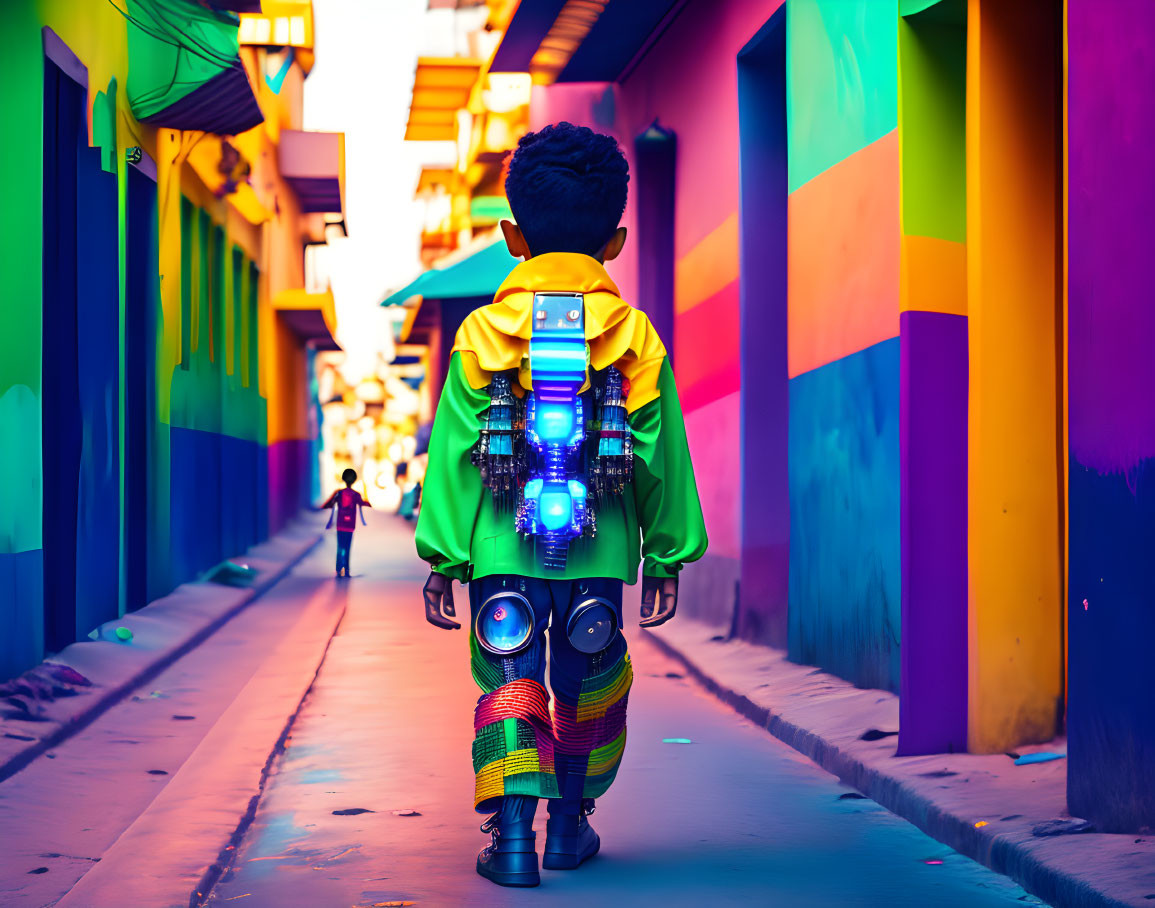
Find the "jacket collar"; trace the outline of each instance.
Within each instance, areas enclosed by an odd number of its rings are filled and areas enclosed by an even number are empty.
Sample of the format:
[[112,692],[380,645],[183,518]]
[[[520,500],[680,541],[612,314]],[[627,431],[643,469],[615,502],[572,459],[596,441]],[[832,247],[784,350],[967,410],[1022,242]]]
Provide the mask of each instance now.
[[620,299],[618,287],[610,278],[602,264],[592,257],[576,253],[547,253],[530,259],[516,266],[499,288],[495,296],[493,308],[502,312],[507,333],[526,340],[531,336],[532,293],[549,291],[581,293],[585,296],[587,340],[599,336],[626,317],[631,308]]

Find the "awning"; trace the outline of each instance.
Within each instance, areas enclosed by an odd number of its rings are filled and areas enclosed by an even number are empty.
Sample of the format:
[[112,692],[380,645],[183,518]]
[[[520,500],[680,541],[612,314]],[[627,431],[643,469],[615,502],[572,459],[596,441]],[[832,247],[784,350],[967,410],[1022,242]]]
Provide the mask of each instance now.
[[483,227],[495,225],[504,219],[512,219],[513,217],[507,198],[503,196],[475,196],[471,199],[470,208],[470,217],[473,227]]
[[498,236],[476,251],[444,267],[431,269],[425,272],[407,286],[389,296],[382,302],[383,306],[401,305],[417,298],[440,300],[492,296],[519,261],[510,255],[502,238]]
[[567,0],[521,0],[504,34],[490,66],[491,72],[528,72],[530,63]]
[[418,61],[408,122],[404,139],[408,141],[456,141],[458,137],[457,111],[467,107],[470,95],[480,73],[481,61],[464,58],[444,58],[420,57]]
[[422,168],[417,187],[415,191],[415,196],[420,196],[423,192],[432,191],[436,186],[449,187],[453,184],[455,170],[451,167],[433,166],[427,165]]
[[298,195],[303,213],[339,213],[343,211],[344,134],[281,129],[278,147],[278,161],[281,174]]
[[491,71],[516,71],[533,73],[537,82],[595,82],[614,81],[621,77],[645,46],[651,34],[684,5],[683,0],[562,0],[521,0],[491,64]]
[[259,13],[261,9],[261,0],[209,0],[211,6],[220,10],[228,10],[239,13]]
[[152,126],[233,135],[249,130],[264,120],[239,56],[238,17],[228,12],[213,10],[187,0],[137,0],[132,9],[139,9],[138,19],[149,22],[148,31],[131,18],[128,27],[129,60],[128,97],[134,116],[141,122]]
[[334,351],[341,349],[335,340],[336,322],[334,298],[331,291],[311,294],[302,289],[279,292],[272,302],[272,307],[281,321],[286,324],[302,345],[311,344],[314,349]]
[[650,36],[668,15],[685,5],[677,0],[611,0],[558,77],[558,82],[582,82],[615,81],[619,79],[644,46]]

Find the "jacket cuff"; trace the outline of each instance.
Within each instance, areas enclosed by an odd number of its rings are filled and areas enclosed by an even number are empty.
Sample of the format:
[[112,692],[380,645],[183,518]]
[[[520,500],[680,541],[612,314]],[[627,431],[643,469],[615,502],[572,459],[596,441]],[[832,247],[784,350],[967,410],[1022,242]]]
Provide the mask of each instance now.
[[462,563],[453,565],[443,564],[431,566],[432,571],[457,581],[463,584],[468,582],[470,571],[470,565]]
[[647,561],[643,567],[643,575],[658,578],[677,578],[682,567],[681,563],[665,564]]

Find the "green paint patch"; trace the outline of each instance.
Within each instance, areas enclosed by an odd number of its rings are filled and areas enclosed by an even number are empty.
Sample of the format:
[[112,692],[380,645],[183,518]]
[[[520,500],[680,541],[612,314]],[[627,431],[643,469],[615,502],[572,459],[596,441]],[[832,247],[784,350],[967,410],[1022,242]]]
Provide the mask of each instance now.
[[789,169],[788,189],[793,191],[842,160],[894,130],[897,124],[897,21],[895,4],[870,0],[791,0],[787,20],[787,106]]
[[41,410],[39,399],[27,385],[15,384],[0,396],[0,473],[5,478],[0,484],[0,553],[11,554],[39,549],[42,543],[41,464],[40,458]]
[[932,9],[899,22],[900,133],[903,189],[902,216],[904,234],[931,237],[962,243],[966,243],[966,154],[965,149],[966,49],[965,8],[959,0],[942,0]]

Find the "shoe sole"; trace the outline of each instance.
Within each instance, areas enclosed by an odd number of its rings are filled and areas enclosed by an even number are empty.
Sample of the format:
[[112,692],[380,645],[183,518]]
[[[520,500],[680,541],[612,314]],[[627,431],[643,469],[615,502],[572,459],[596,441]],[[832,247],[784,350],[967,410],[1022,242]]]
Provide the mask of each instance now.
[[596,855],[600,850],[600,838],[592,850],[584,854],[576,854],[564,852],[545,852],[542,857],[542,868],[548,870],[571,870],[576,869],[583,863]]
[[500,886],[512,888],[532,888],[540,885],[540,874],[518,873],[486,872],[479,867],[476,872],[484,878]]

